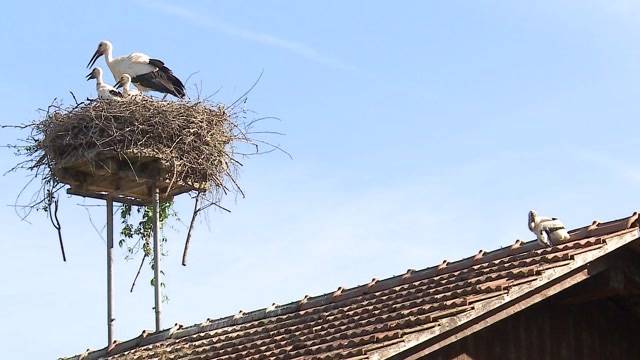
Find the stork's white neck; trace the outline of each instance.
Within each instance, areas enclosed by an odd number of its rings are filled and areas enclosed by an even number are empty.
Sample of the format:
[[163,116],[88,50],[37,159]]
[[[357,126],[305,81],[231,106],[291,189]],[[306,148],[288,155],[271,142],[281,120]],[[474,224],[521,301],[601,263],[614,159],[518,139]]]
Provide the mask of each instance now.
[[107,46],[106,52],[105,55],[105,60],[108,66],[109,64],[109,67],[113,59],[112,52],[112,48],[111,46]]
[[97,77],[96,78],[96,86],[99,87],[103,85],[103,81],[102,72],[99,72]]

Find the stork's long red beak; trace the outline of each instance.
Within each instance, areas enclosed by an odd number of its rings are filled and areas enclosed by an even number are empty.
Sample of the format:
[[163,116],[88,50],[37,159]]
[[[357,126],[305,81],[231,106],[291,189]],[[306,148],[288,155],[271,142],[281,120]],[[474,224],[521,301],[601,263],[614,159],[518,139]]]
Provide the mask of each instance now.
[[101,49],[97,49],[93,55],[87,66],[87,68],[92,67],[98,59],[99,57],[103,55],[103,53],[99,50]]
[[114,87],[117,89],[121,88],[123,85],[122,81],[119,80],[115,83]]
[[86,76],[87,81],[93,79],[95,79],[96,78],[93,73],[92,71],[91,73],[90,73],[87,75]]

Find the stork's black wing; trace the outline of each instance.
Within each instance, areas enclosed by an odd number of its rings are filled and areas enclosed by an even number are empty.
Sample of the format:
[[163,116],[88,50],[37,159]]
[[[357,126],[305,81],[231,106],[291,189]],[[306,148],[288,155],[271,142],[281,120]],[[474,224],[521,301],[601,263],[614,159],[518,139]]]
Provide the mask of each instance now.
[[114,96],[117,97],[123,98],[124,97],[123,94],[116,90],[109,90],[109,93]]
[[160,68],[165,67],[165,65],[163,61],[158,59],[149,59],[149,64],[156,67],[160,69]]
[[[184,86],[181,87],[182,83],[174,76],[159,69],[148,73],[139,75],[133,78],[132,77],[132,82],[153,90],[158,92],[170,94],[180,98],[185,97]],[[175,80],[177,80],[179,85],[177,87]]]
[[171,84],[176,94],[171,93],[175,96],[182,98],[185,96],[185,88],[181,80],[176,77],[173,73],[171,69],[166,66],[162,60],[156,59],[149,59],[149,64],[156,67],[160,73],[162,73]]

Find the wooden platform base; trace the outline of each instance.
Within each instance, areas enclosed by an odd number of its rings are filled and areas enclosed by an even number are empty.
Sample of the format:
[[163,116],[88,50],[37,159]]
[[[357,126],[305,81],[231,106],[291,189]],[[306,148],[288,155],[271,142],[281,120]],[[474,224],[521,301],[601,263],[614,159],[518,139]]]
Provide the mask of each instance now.
[[126,156],[107,153],[86,154],[81,159],[71,159],[56,164],[55,175],[59,181],[69,185],[68,194],[99,199],[112,198],[114,202],[136,205],[150,205],[152,201],[152,189],[155,185],[159,190],[161,202],[170,201],[177,195],[193,191],[206,191],[206,187],[196,187],[179,183],[158,158],[150,156],[130,155]]

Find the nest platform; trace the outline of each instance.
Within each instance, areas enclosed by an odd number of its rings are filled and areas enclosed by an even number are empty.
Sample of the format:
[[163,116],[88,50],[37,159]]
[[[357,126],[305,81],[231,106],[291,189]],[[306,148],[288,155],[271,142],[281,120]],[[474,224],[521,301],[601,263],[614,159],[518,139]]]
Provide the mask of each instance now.
[[57,164],[54,170],[55,175],[59,181],[68,185],[67,194],[99,199],[106,199],[110,197],[115,202],[144,206],[152,203],[154,186],[158,189],[160,202],[171,201],[175,196],[193,191],[200,192],[205,192],[209,189],[206,183],[199,186],[189,185],[177,182],[161,159],[151,156],[144,156],[132,154],[119,154],[111,152],[101,153],[97,152],[93,154],[86,154],[81,158],[62,161]]

